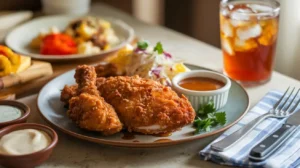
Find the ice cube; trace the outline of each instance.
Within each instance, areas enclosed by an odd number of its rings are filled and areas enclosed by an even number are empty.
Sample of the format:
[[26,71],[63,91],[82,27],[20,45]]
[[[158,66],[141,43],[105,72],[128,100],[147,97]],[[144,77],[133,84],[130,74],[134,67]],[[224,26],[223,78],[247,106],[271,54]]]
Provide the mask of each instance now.
[[234,52],[231,44],[229,39],[227,38],[222,38],[222,46],[223,50],[225,50],[229,55],[233,56],[234,54]]
[[237,38],[235,38],[234,43],[234,49],[237,51],[245,51],[256,48],[258,46],[255,40],[253,39],[246,40],[242,40]]
[[231,19],[230,22],[233,27],[243,27],[249,25],[250,22],[249,21],[245,21],[235,20]]
[[248,39],[257,37],[261,35],[262,31],[262,29],[260,25],[258,24],[252,24],[254,25],[243,27],[237,28],[237,37],[242,40],[248,40]]
[[223,16],[228,16],[230,13],[230,11],[226,8],[222,8],[220,14]]
[[224,34],[224,35],[228,37],[232,37],[233,35],[233,30],[229,22],[227,21],[223,21],[225,22],[221,23],[221,30]]
[[234,46],[237,47],[243,47],[245,45],[245,41],[243,40],[241,40],[237,38],[234,40]]
[[258,13],[269,13],[273,11],[272,7],[264,5],[256,4],[248,4],[247,7],[249,7],[253,12]]
[[253,13],[253,11],[249,8],[240,8],[232,11],[230,17],[232,18],[230,19],[237,20],[249,20],[250,18],[251,17],[247,14]]
[[254,17],[248,14],[250,14],[254,12],[249,8],[237,8],[239,9],[234,9],[231,13],[230,15],[231,21],[230,21],[232,26],[234,27],[245,26],[250,23],[250,20]]

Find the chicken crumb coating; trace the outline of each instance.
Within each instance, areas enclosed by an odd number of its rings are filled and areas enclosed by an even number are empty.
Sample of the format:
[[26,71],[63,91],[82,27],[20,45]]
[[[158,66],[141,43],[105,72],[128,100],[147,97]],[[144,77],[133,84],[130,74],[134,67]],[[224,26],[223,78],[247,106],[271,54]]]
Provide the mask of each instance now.
[[[69,101],[69,109],[67,113],[70,119],[76,123],[79,127],[91,131],[96,131],[100,132],[104,135],[109,135],[114,134],[120,131],[123,127],[114,109],[110,104],[106,103],[104,99],[100,96],[95,84],[96,84],[96,73],[94,67],[85,65],[77,66],[76,72],[74,76],[78,85],[77,91],[72,90],[71,94],[64,94],[69,95],[76,93],[79,95],[72,97]],[[65,91],[69,89],[64,88]],[[74,86],[72,89],[76,88]]]
[[158,134],[171,132],[175,131],[188,124],[192,123],[195,117],[195,112],[191,105],[185,96],[179,96],[169,87],[163,85],[153,80],[141,78],[137,76],[132,77],[124,76],[118,76],[120,77],[100,78],[97,79],[97,86],[101,96],[110,104],[114,107],[120,119],[128,131],[140,132],[146,134]]

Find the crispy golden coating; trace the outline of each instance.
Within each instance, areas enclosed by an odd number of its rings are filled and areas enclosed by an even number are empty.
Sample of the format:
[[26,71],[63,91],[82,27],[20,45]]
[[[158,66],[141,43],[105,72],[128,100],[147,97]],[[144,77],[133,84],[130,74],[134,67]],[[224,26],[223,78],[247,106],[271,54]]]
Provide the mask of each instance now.
[[118,74],[118,70],[116,65],[111,63],[106,63],[108,64],[99,64],[95,66],[96,74],[97,72],[97,77],[105,77],[118,76],[121,74]]
[[85,93],[99,97],[99,93],[96,86],[96,81],[97,75],[95,72],[95,68],[91,66],[85,65],[81,65],[77,67],[76,70],[74,77],[78,86],[78,94]]
[[69,86],[65,85],[61,92],[60,100],[63,102],[64,102],[65,105],[68,105],[69,103],[69,101],[72,97],[77,96],[77,91],[78,85],[76,84],[74,85]]
[[[115,111],[111,105],[105,102],[105,100],[101,97],[100,97],[96,87],[96,75],[94,67],[85,65],[77,66],[75,77],[78,87],[76,92],[76,86],[66,87],[63,89],[65,95],[71,95],[76,93],[80,95],[74,96],[69,100],[69,109],[67,113],[71,120],[72,120],[81,128],[92,131],[98,131],[105,135],[110,135],[119,132],[122,128],[122,124],[119,119]],[[65,93],[69,91],[71,93]],[[69,96],[63,97],[65,98]]]
[[146,134],[157,134],[171,132],[175,131],[184,126],[190,123],[192,123],[195,117],[195,112],[188,100],[183,95],[179,96],[169,87],[164,86],[153,80],[141,78],[137,76],[132,77],[118,76],[120,77],[100,78],[97,79],[97,86],[101,96],[110,104],[114,107],[120,119],[126,128],[130,131],[140,132]]
[[[95,70],[97,75],[97,77],[108,77],[121,75],[117,73],[117,68],[114,64],[110,63],[106,63],[108,64],[99,64],[95,66]],[[78,88],[77,84],[75,85],[67,86],[67,85],[62,89],[61,94],[60,100],[66,104],[67,106],[68,104],[70,99],[78,94],[77,92],[77,88]]]

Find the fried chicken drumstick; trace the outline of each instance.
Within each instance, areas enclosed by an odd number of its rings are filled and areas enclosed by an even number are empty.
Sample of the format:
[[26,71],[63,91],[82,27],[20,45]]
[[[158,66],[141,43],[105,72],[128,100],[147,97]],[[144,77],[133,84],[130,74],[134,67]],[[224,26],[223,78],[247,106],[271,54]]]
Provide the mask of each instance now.
[[[116,65],[111,63],[102,63],[95,66],[94,67],[98,78],[99,77],[106,77],[117,76],[122,75],[118,73]],[[76,85],[68,86],[66,85],[63,89],[61,93],[61,98],[59,99],[67,105],[69,104],[69,101],[70,99],[78,94],[77,91],[77,87],[78,89],[77,83]]]
[[94,67],[85,65],[82,65],[77,67],[75,75],[76,82],[78,86],[75,85],[70,87],[64,87],[67,91],[65,95],[68,95],[70,99],[69,102],[69,109],[67,113],[70,119],[74,121],[79,127],[87,130],[100,132],[104,135],[110,135],[119,132],[122,128],[122,124],[119,119],[115,111],[111,105],[105,102],[103,98],[99,96],[99,93],[96,87],[96,73]]

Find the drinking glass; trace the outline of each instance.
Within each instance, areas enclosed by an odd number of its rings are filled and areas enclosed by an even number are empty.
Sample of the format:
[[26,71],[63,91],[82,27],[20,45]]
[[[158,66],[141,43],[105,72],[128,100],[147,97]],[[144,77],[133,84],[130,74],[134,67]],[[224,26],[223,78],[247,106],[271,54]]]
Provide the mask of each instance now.
[[220,31],[221,41],[224,63],[224,73],[233,79],[245,85],[255,85],[267,82],[271,77],[273,66],[278,30],[278,26],[280,6],[278,2],[274,0],[222,0],[220,4]]

